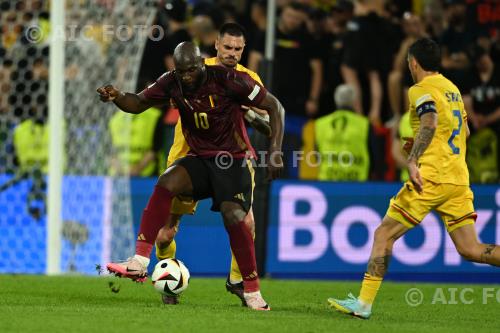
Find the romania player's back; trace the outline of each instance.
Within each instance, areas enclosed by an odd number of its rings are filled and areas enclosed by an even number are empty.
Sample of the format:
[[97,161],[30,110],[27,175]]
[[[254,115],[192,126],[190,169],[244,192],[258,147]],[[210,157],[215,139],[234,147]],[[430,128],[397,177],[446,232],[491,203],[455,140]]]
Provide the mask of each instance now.
[[437,183],[448,183],[458,185],[469,185],[468,169],[465,161],[466,147],[466,124],[467,118],[460,91],[453,83],[441,74],[427,76],[421,81],[410,88],[409,94],[410,102],[410,121],[414,133],[418,134],[420,123],[420,116],[430,108],[436,112],[438,117],[438,125],[433,140],[419,161],[422,177]]

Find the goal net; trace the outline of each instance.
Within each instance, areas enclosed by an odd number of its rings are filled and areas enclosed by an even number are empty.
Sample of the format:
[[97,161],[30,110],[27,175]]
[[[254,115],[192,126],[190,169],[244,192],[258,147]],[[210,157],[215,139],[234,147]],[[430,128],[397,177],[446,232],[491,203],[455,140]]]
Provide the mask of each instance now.
[[[110,260],[124,259],[133,252],[134,232],[130,199],[129,178],[125,169],[121,174],[110,176],[109,172],[113,154],[108,126],[111,117],[118,110],[111,104],[100,103],[95,88],[111,83],[125,91],[135,91],[139,67],[144,45],[149,35],[156,11],[154,1],[110,0],[65,0],[65,27],[52,26],[48,1],[25,0],[21,1],[0,1],[2,31],[0,49],[0,273],[44,273],[46,269],[46,251],[51,244],[46,244],[47,216],[48,149],[50,129],[47,123],[48,105],[48,87],[53,78],[49,77],[50,38],[64,38],[65,66],[64,83],[65,89],[63,126],[65,135],[63,156],[64,174],[62,182],[62,230],[61,271],[94,274],[97,267]],[[125,137],[130,129],[125,125],[122,130]]]

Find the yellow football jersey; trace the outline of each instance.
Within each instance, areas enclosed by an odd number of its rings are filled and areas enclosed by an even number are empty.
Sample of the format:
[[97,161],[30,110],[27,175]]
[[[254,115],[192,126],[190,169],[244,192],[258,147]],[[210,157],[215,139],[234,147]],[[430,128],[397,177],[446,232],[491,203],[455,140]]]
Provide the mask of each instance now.
[[465,159],[466,153],[466,124],[467,118],[460,91],[452,82],[440,74],[425,77],[421,82],[414,85],[409,89],[410,113],[410,121],[415,137],[418,135],[420,123],[420,115],[431,109],[437,111],[438,123],[433,140],[418,161],[421,176],[435,183],[445,183],[459,185],[469,185],[469,175]]
[[[180,158],[185,157],[189,150],[189,147],[183,135],[181,121],[180,117],[177,122],[175,127],[174,140],[168,155],[167,162],[167,167],[171,165],[175,161]],[[239,64],[237,64],[235,69],[238,71],[245,72],[256,81],[262,85],[263,85],[261,80],[258,74]],[[217,65],[217,60],[216,56],[211,58],[206,58],[204,61],[206,65],[210,66]]]

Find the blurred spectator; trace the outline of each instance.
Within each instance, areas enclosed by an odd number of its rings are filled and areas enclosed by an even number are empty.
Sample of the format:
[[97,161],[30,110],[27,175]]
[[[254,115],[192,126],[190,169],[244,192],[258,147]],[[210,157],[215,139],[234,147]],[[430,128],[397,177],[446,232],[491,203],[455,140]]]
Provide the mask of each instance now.
[[426,31],[431,38],[438,40],[443,33],[445,29],[447,24],[443,6],[442,1],[426,1],[424,6],[422,19],[425,27]]
[[[251,50],[256,48],[256,44],[258,45],[261,41],[262,35],[264,35],[267,27],[267,0],[256,0],[249,4],[250,19],[251,21],[247,30],[248,35],[247,38],[248,44],[247,48]],[[248,52],[244,52],[242,59],[242,63],[248,63]]]
[[448,19],[448,27],[440,37],[439,42],[441,46],[443,72],[451,81],[456,82],[459,89],[464,89],[461,83],[465,81],[467,72],[469,65],[469,60],[467,56],[467,52],[476,42],[478,36],[477,32],[467,28],[466,21],[466,5],[465,0],[446,0],[447,5],[446,12]]
[[469,79],[467,83],[469,92],[471,99],[465,99],[470,121],[474,130],[479,130],[485,127],[489,127],[497,133],[500,133],[500,67],[493,62],[488,51],[480,47],[476,47],[475,52],[473,56],[475,65],[470,74],[468,75]]
[[[465,91],[464,101],[471,125],[472,135],[471,142],[475,142],[476,148],[479,146],[483,147],[481,155],[477,161],[468,165],[472,170],[471,174],[474,175],[474,164],[484,164],[487,158],[487,152],[494,153],[496,158],[494,170],[500,166],[500,161],[498,161],[500,154],[498,142],[498,136],[500,132],[500,67],[493,62],[488,51],[480,47],[476,47],[472,55],[475,64],[471,73],[466,76],[470,79],[464,84],[469,87]],[[484,129],[490,129],[495,140],[492,140],[492,134],[480,133]],[[496,177],[488,176],[486,179],[490,181],[498,179],[498,171]],[[480,176],[475,178],[476,180],[486,181],[484,176]]]
[[250,14],[251,18],[252,21],[258,31],[265,32],[267,25],[267,0],[257,0],[251,3],[251,10]]
[[140,67],[139,76],[137,87],[140,88],[144,86],[146,82],[154,82],[161,74],[174,68],[173,61],[173,51],[180,42],[192,40],[186,28],[185,23],[187,15],[187,2],[184,0],[168,0],[161,9],[159,8],[156,19],[156,23],[164,28],[165,35],[162,39],[158,41],[148,38],[145,47]]
[[341,181],[366,181],[369,175],[370,165],[369,141],[370,135],[370,124],[367,117],[354,112],[354,103],[356,99],[356,93],[354,87],[346,84],[342,84],[335,89],[335,104],[339,107],[336,111],[328,115],[317,119],[315,123],[316,142],[321,159],[318,180]]
[[109,127],[113,152],[109,173],[112,176],[120,176],[124,175],[150,177],[158,174],[157,162],[159,153],[162,147],[163,139],[161,133],[161,118],[162,112],[158,109],[153,107],[139,114],[133,115],[118,111],[110,118]]
[[344,49],[344,41],[347,30],[347,23],[352,19],[353,13],[353,4],[348,0],[339,0],[331,10],[331,14],[327,19],[326,24],[327,34],[325,44],[325,58],[323,59],[324,67],[324,82],[320,100],[320,116],[329,113],[336,108],[332,97],[337,86],[343,83],[340,67]]
[[[220,10],[221,10],[224,16],[224,18],[223,22],[226,23],[237,23],[239,20],[238,14],[236,9],[234,5],[232,4],[224,4],[220,6]],[[218,30],[221,29],[219,25]]]
[[[392,56],[395,52],[394,45],[398,45],[391,23],[384,16],[384,0],[355,0],[355,17],[348,24],[348,32],[345,39],[345,47],[341,69],[344,80],[355,87],[358,98],[355,102],[355,111],[363,114],[363,99],[369,105],[367,113],[371,123],[379,128],[383,123],[381,114],[383,98],[383,77],[390,70]],[[364,92],[362,83],[366,78],[369,97]]]
[[[399,50],[394,59],[393,68],[388,78],[388,96],[393,116],[399,118],[401,114],[401,109],[406,110],[408,106],[407,103],[407,98],[402,98],[407,96],[407,91],[409,86],[414,85],[408,68],[407,61],[408,48],[416,40],[425,36],[426,34],[422,23],[419,17],[407,12],[404,14],[402,23],[404,32],[406,37],[405,38],[400,45]],[[405,101],[403,106],[403,100]]]
[[45,175],[48,170],[49,129],[47,124],[48,114],[47,107],[42,105],[43,111],[40,111],[38,108],[34,107],[30,110],[30,114],[28,118],[20,123],[14,130],[14,145],[16,154],[17,164],[21,172],[27,172],[35,168],[41,170]]
[[47,124],[48,114],[46,100],[38,100],[30,110],[29,117],[14,128],[13,140],[15,151],[15,155],[18,168],[16,174],[12,183],[20,179],[27,178],[31,179],[32,183],[27,200],[27,210],[33,218],[38,219],[44,214],[45,202],[46,183],[44,178],[48,171],[49,143],[49,128]]
[[217,53],[214,47],[214,45],[218,35],[215,25],[210,16],[204,15],[199,15],[194,17],[191,23],[190,28],[190,32],[194,42],[199,46],[201,52],[202,58],[208,58],[216,56]]
[[198,16],[205,16],[209,17],[211,22],[213,25],[215,30],[217,30],[224,24],[225,18],[225,13],[223,9],[214,1],[207,1],[201,0],[203,1],[196,1],[194,6],[192,9],[191,16],[194,18]]
[[405,112],[399,119],[399,125],[392,128],[393,139],[391,145],[391,150],[392,156],[394,160],[399,171],[399,179],[402,183],[409,179],[409,175],[407,169],[407,153],[403,149],[406,142],[406,138],[413,138],[414,134],[410,124],[410,112]]
[[[300,150],[302,145],[302,129],[308,117],[314,117],[317,113],[322,81],[322,65],[317,46],[305,28],[306,12],[307,7],[293,2],[284,7],[279,18],[276,29],[275,59],[273,65],[273,77],[270,89],[281,101],[286,111],[285,126],[287,133],[284,138],[283,146],[285,158],[285,175],[291,178],[297,178],[298,170],[293,167],[292,152]],[[262,62],[265,49],[265,37],[263,33],[260,39],[253,47],[250,53],[248,67],[257,72]]]

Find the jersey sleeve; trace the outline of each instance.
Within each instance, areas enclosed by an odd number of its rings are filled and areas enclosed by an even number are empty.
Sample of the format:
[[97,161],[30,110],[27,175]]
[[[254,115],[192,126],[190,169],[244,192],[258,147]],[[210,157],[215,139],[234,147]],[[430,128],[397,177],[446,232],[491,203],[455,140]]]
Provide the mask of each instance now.
[[235,95],[242,105],[253,106],[259,106],[267,94],[267,90],[259,83],[246,73],[242,72],[233,71],[227,78],[227,85],[228,89]]
[[162,102],[166,102],[170,99],[170,95],[168,87],[168,82],[172,80],[173,72],[166,72],[161,76],[152,84],[146,88],[140,93],[148,100],[152,100]]
[[408,93],[409,97],[410,104],[415,110],[418,117],[420,117],[426,113],[432,112],[437,113],[436,104],[435,100],[431,93],[423,88],[419,86],[415,85],[410,88]]
[[264,86],[264,85],[259,75],[256,73],[250,70],[249,69],[247,73],[251,76],[252,80],[253,79],[257,82],[262,86]]

